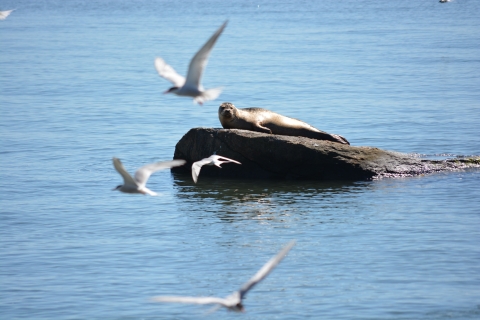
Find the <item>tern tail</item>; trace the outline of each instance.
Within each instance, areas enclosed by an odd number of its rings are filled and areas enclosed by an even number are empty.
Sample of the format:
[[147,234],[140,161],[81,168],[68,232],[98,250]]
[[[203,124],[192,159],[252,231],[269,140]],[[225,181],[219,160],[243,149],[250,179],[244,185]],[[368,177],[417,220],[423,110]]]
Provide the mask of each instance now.
[[220,95],[223,89],[224,88],[212,88],[214,89],[210,89],[206,90],[194,99],[195,102],[201,104],[207,101],[214,100]]

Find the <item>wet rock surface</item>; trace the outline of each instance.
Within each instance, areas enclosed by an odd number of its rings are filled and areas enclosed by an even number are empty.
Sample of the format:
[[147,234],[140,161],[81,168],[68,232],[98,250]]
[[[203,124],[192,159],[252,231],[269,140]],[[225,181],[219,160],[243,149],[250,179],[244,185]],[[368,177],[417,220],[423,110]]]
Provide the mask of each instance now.
[[412,176],[444,171],[451,171],[473,167],[480,168],[480,157],[458,158],[446,160],[427,160],[400,153],[369,147],[345,145],[333,142],[300,137],[275,135],[236,129],[195,128],[187,132],[176,145],[174,159],[185,159],[187,164],[181,167],[173,168],[172,172],[189,174],[192,163],[215,154],[230,158],[239,161],[242,165],[226,163],[220,168],[203,166],[201,175],[207,176],[254,179],[298,179],[321,180],[366,180]]

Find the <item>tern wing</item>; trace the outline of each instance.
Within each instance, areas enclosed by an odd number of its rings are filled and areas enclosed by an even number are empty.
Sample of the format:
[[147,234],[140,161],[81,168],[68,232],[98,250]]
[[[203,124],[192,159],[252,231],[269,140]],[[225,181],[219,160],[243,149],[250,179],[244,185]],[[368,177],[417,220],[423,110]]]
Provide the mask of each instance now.
[[200,88],[200,81],[204,70],[207,64],[209,55],[214,45],[226,26],[228,21],[227,19],[222,25],[211,37],[204,45],[195,55],[192,59],[189,66],[187,77],[185,83],[187,86],[191,87]]
[[11,9],[13,10],[0,11],[0,20],[4,20],[16,9]]
[[176,71],[161,58],[157,57],[155,60],[155,67],[159,75],[167,80],[171,82],[177,87],[181,87],[183,86],[185,82],[185,78],[177,73]]
[[170,302],[179,303],[202,304],[218,304],[227,307],[227,300],[221,298],[211,297],[191,297],[169,296],[158,296],[152,298],[152,301],[159,302]]
[[251,289],[258,283],[262,280],[274,269],[290,250],[295,244],[295,241],[292,241],[286,245],[279,253],[268,261],[249,281],[242,286],[239,292],[241,299],[243,299],[247,292]]
[[187,162],[184,160],[174,160],[168,161],[158,162],[146,165],[139,168],[135,173],[135,180],[139,187],[145,186],[151,174],[157,171],[174,167],[181,166]]
[[231,162],[239,164],[241,164],[241,163],[235,160],[221,156],[215,156],[217,160],[224,162]]
[[212,162],[212,157],[208,157],[193,163],[192,166],[192,177],[194,182],[197,183],[199,174],[202,166],[203,166]]
[[124,185],[130,185],[137,186],[137,183],[126,170],[120,160],[120,159],[114,157],[113,159],[113,163],[115,168],[119,174],[123,177],[124,181]]

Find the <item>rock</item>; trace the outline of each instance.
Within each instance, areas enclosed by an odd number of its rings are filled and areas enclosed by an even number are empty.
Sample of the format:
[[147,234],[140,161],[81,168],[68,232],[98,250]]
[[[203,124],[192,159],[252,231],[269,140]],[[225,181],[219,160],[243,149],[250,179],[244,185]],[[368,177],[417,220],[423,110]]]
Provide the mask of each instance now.
[[194,128],[184,135],[175,148],[174,159],[183,159],[187,160],[187,165],[181,167],[173,168],[171,172],[186,173],[190,174],[191,163],[215,154],[238,160],[243,165],[231,164],[224,164],[221,168],[204,166],[200,175],[207,176],[241,178],[273,179],[346,180],[369,180],[387,177],[401,177],[425,174],[442,171],[461,169],[471,167],[480,167],[480,157],[437,161],[421,159],[400,153],[382,150],[377,148],[353,146],[301,137],[275,135],[235,129]]

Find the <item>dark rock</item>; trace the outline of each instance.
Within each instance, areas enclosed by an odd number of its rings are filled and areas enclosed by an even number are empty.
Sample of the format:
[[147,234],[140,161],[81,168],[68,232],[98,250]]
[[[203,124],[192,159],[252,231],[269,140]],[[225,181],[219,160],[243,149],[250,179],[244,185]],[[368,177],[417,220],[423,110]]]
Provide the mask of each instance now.
[[229,163],[222,165],[222,169],[212,166],[204,166],[200,174],[206,176],[268,179],[272,178],[291,179],[328,180],[368,180],[386,177],[403,177],[471,167],[480,167],[480,157],[437,161],[421,159],[404,154],[371,147],[360,147],[340,144],[334,142],[298,137],[275,135],[243,130],[232,129],[193,128],[176,145],[174,159],[183,159],[187,160],[187,165],[171,169],[175,172],[184,172],[190,174],[191,163],[215,154],[227,157],[239,161],[242,165],[233,164]]

